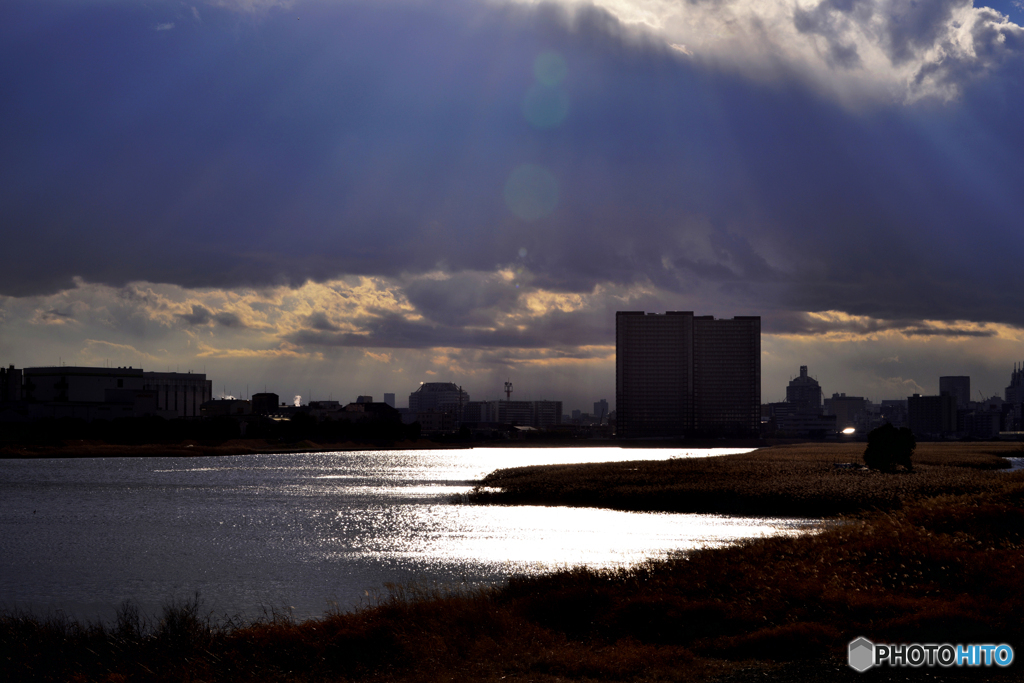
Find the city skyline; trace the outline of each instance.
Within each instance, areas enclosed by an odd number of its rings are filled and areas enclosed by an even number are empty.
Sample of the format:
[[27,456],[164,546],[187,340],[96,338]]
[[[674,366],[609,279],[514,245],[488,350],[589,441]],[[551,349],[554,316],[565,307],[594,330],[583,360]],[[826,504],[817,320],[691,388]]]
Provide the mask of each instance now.
[[562,399],[567,413],[615,396],[615,311],[713,311],[716,317],[760,316],[762,320],[762,403],[783,400],[788,381],[807,365],[824,390],[879,400],[938,393],[939,376],[971,376],[972,399],[1001,394],[1024,351],[1024,297],[1018,285],[1024,170],[1024,10],[1021,2],[854,3],[817,2],[689,3],[678,9],[653,0],[584,2],[241,0],[148,4],[10,0],[0,34],[0,184],[5,258],[0,273],[0,362],[20,367],[106,364],[207,373],[216,393],[271,390],[283,398],[395,393],[401,402],[421,382],[454,381],[480,400],[501,398],[504,380],[513,379],[516,400]]

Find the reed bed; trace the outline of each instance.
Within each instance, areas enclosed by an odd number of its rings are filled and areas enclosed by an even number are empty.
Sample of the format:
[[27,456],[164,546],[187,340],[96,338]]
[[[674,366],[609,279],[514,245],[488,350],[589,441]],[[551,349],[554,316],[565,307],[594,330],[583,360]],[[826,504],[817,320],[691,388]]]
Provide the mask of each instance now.
[[803,444],[771,447],[744,454],[662,461],[522,467],[498,470],[486,476],[466,499],[471,503],[563,505],[612,508],[624,510],[731,514],[758,516],[822,517],[871,510],[899,510],[909,501],[937,495],[978,493],[997,489],[1005,476],[1000,470],[1009,466],[1006,455],[1024,455],[1018,444],[983,443],[969,444],[927,443],[918,445],[913,472],[885,473],[842,466],[861,464],[864,444]]

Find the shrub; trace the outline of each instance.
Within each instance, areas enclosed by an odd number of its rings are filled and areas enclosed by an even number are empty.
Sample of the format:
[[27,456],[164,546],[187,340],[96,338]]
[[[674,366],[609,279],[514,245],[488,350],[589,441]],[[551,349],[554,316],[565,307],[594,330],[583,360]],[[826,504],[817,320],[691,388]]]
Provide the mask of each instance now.
[[894,472],[900,465],[908,471],[912,471],[911,458],[916,447],[916,441],[910,429],[905,427],[897,429],[889,422],[869,432],[868,444],[863,456],[865,464],[871,469],[887,472]]

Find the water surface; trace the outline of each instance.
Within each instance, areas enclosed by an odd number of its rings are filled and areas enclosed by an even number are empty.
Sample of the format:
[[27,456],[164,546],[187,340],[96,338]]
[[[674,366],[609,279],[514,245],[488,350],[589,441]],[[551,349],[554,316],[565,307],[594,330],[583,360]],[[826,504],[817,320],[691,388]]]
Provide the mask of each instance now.
[[349,609],[372,601],[388,583],[476,585],[498,582],[513,573],[539,573],[567,566],[616,567],[754,536],[798,532],[812,521],[628,512],[581,508],[458,505],[450,502],[451,494],[469,492],[472,483],[497,468],[521,465],[701,457],[748,450],[625,449],[615,448],[480,448],[471,450],[375,451],[182,458],[115,458],[0,461],[0,606],[30,609],[38,613],[60,610],[81,618],[109,618],[122,600],[133,599],[152,615],[166,602],[200,593],[206,609],[218,615],[256,616],[262,608],[289,611],[298,618],[321,616],[328,609]]

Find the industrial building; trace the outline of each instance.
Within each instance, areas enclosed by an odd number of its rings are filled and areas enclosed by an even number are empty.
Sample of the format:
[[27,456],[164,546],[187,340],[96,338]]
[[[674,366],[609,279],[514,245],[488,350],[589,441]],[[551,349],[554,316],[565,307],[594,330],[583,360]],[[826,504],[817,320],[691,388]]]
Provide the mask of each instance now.
[[618,436],[626,438],[677,436],[687,434],[712,435],[757,435],[760,423],[760,316],[719,319],[709,316],[694,316],[692,312],[668,312],[660,314],[621,310],[616,315],[616,403]]
[[168,419],[178,417],[199,417],[201,413],[201,405],[212,399],[212,380],[207,380],[205,373],[155,372],[143,372],[143,389],[156,392],[158,414]]
[[141,368],[72,366],[28,367],[17,371],[12,365],[4,374],[1,382],[5,401],[19,401],[21,410],[28,419],[71,417],[87,420],[156,415],[169,419],[180,417],[199,417],[201,404],[211,398],[212,382],[206,379],[205,374],[144,372]]

